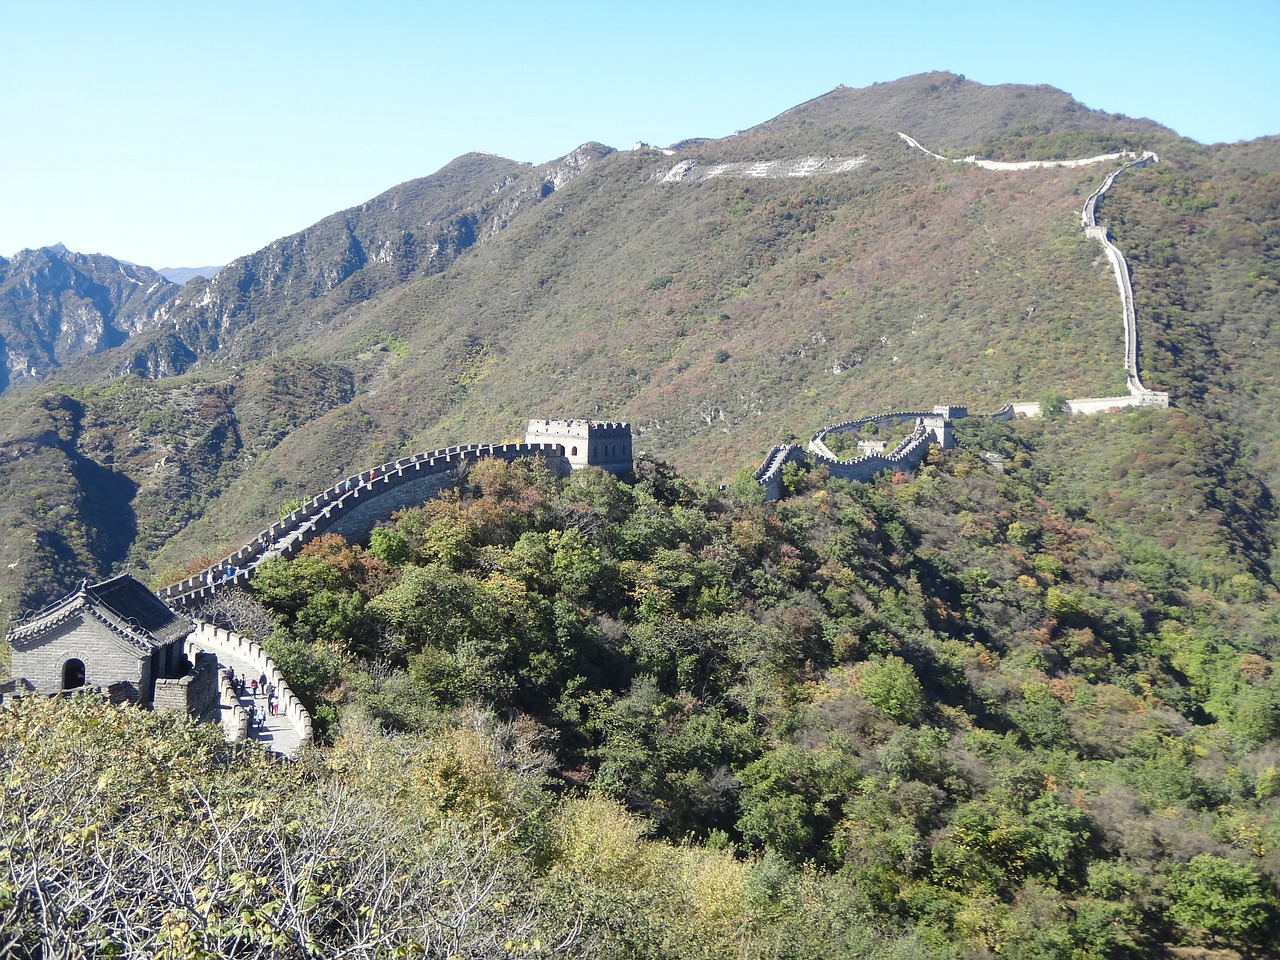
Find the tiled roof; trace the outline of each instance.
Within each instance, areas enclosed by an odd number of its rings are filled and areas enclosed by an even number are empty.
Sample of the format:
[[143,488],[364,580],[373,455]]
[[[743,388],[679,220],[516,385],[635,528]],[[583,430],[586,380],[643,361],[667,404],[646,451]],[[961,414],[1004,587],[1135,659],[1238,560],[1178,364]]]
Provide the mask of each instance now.
[[82,583],[78,589],[14,626],[7,639],[14,646],[31,647],[31,642],[55,627],[81,613],[91,616],[143,653],[186,636],[192,630],[192,623],[188,618],[178,615],[140,582],[126,574],[91,586]]
[[158,644],[163,645],[187,635],[192,629],[191,620],[178,615],[147,587],[129,575],[125,574],[86,589],[119,618],[132,623],[156,639]]

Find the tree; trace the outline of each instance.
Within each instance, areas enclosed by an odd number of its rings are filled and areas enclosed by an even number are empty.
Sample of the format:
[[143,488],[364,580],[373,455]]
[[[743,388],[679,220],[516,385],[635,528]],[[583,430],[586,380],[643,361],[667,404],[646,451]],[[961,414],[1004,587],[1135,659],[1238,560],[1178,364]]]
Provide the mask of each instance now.
[[734,477],[729,486],[727,491],[734,502],[743,505],[759,504],[764,502],[765,496],[764,488],[757,481],[753,471],[749,468],[743,468]]
[[911,666],[898,656],[890,654],[888,657],[872,659],[865,664],[859,677],[857,690],[866,702],[879,709],[892,720],[905,724],[914,722],[927,706],[923,690]]
[[431,741],[382,741],[375,731],[324,759],[314,754],[295,765],[271,762],[261,750],[227,745],[216,725],[196,726],[174,716],[115,707],[100,698],[21,698],[0,713],[0,765],[7,773],[0,791],[0,957],[95,956],[306,960],[315,957],[465,956],[490,960],[555,956],[565,953],[581,932],[579,919],[548,900],[546,889],[510,850],[503,824],[482,821],[489,811],[449,818],[423,802],[458,765]]
[[1167,889],[1171,900],[1169,914],[1189,935],[1223,943],[1252,954],[1270,942],[1270,936],[1276,932],[1278,904],[1274,887],[1270,881],[1249,865],[1234,862],[1213,854],[1200,854],[1187,863],[1174,867],[1170,875]]
[[304,553],[290,560],[278,557],[266,560],[257,566],[252,583],[253,592],[260,600],[278,614],[293,615],[316,593],[323,589],[339,587],[341,579],[339,573],[322,557]]
[[370,536],[369,553],[386,563],[393,566],[401,565],[409,561],[412,556],[412,551],[406,537],[398,529],[387,527],[380,527],[373,530]]
[[1067,399],[1062,393],[1054,391],[1046,394],[1039,400],[1040,411],[1042,416],[1049,419],[1055,419],[1063,416],[1067,409]]

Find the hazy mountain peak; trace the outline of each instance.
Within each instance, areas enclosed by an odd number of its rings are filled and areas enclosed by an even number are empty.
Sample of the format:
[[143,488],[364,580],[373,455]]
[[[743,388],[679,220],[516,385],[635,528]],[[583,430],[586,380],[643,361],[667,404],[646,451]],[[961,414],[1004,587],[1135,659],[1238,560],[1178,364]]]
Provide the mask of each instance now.
[[183,285],[198,277],[212,280],[223,267],[223,264],[199,267],[161,267],[156,271],[172,282]]

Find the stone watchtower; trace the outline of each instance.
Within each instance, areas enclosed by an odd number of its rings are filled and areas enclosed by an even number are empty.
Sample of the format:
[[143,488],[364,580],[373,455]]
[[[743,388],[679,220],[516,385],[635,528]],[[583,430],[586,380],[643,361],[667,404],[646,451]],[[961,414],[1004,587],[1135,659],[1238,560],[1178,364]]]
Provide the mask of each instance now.
[[100,689],[114,700],[151,706],[167,680],[178,681],[190,672],[191,664],[185,661],[185,641],[194,628],[191,619],[175,612],[139,581],[126,574],[94,585],[82,583],[78,589],[14,625],[6,638],[12,650],[13,676],[24,679],[26,688],[45,694],[88,688]]
[[631,473],[633,469],[632,435],[630,424],[621,422],[606,422],[573,419],[569,420],[530,420],[525,439],[527,443],[552,443],[561,445],[572,470],[595,465],[613,474]]
[[937,443],[944,449],[953,448],[956,444],[953,428],[952,421],[963,418],[967,416],[967,408],[963,406],[951,405],[940,405],[933,407],[933,415],[922,418],[922,423],[925,428],[932,433]]

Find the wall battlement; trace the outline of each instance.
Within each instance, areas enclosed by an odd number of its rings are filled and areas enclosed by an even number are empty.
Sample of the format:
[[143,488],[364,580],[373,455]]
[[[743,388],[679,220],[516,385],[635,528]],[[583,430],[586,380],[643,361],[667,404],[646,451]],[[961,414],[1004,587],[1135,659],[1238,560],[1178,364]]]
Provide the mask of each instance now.
[[597,421],[578,419],[537,419],[529,421],[525,442],[557,444],[562,447],[572,470],[595,465],[613,474],[627,474],[633,471],[632,433],[630,424],[625,422]]
[[531,420],[529,436],[523,443],[459,445],[403,457],[341,479],[256,536],[253,540],[209,567],[158,592],[166,602],[181,606],[192,605],[228,586],[246,584],[259,564],[275,557],[291,557],[322,533],[337,533],[350,540],[366,538],[378,522],[388,519],[396,510],[428,500],[452,484],[469,465],[487,457],[510,461],[532,456],[543,457],[557,474],[566,477],[571,470],[591,465],[617,473],[630,473],[633,467],[631,431],[628,423],[579,420]]

